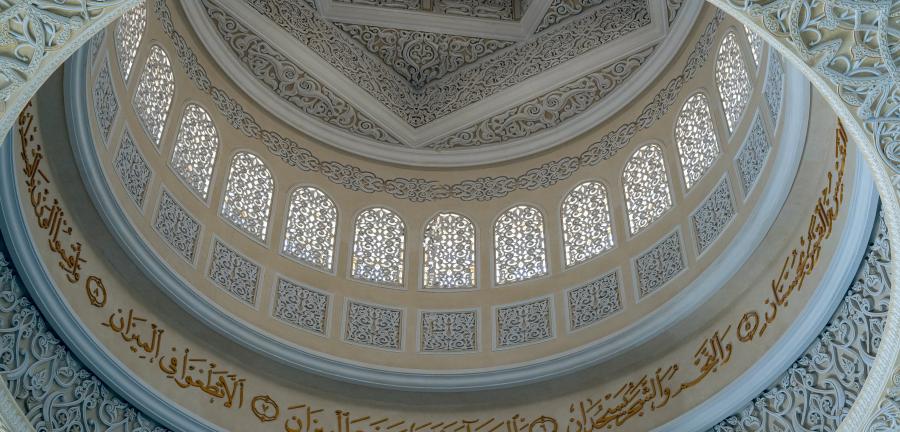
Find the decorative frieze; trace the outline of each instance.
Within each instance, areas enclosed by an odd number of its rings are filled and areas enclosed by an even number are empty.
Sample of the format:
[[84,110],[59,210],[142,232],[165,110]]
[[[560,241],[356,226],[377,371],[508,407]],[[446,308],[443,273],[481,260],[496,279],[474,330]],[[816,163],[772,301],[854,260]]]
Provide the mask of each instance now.
[[567,302],[569,331],[575,331],[592,325],[618,312],[623,308],[621,295],[619,270],[615,270],[604,275],[585,285],[565,291],[565,295]]
[[218,239],[214,239],[209,267],[208,276],[215,285],[249,305],[254,306],[256,301],[257,292],[261,276],[261,271],[260,267],[241,254],[226,245]]
[[641,299],[655,292],[687,268],[679,230],[675,231],[666,237],[641,255],[634,259],[634,271],[636,275],[638,292],[638,298]]
[[193,265],[195,258],[195,253],[201,230],[201,224],[186,210],[180,204],[168,191],[163,189],[157,209],[153,227],[172,249]]
[[327,323],[331,308],[330,296],[322,291],[295,283],[279,277],[276,283],[276,292],[275,303],[272,313],[273,317],[297,327],[323,336],[327,335]]
[[702,254],[721,234],[736,215],[736,208],[730,184],[727,177],[724,177],[709,195],[691,215],[691,221],[698,253]]
[[499,306],[494,308],[495,320],[495,347],[499,349],[512,348],[539,342],[550,339],[554,337],[553,300],[548,296],[520,303]]
[[344,336],[345,341],[384,349],[398,351],[402,349],[403,327],[403,310],[386,306],[362,303],[354,300],[347,300],[345,309]]
[[476,310],[466,310],[462,311],[421,311],[419,333],[420,351],[428,353],[450,353],[473,352],[478,350],[478,314]]

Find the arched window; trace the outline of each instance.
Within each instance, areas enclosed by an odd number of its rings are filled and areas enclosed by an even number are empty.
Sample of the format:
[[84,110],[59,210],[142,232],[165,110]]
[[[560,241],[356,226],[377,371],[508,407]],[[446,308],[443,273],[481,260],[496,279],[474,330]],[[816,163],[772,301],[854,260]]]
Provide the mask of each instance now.
[[159,46],[154,45],[151,49],[147,62],[139,79],[133,102],[135,111],[144,129],[155,145],[159,147],[161,138],[175,90],[173,70],[168,56]]
[[285,233],[283,249],[284,253],[312,267],[328,271],[333,270],[333,260],[337,219],[337,209],[332,200],[322,191],[314,187],[299,187],[291,194]]
[[675,139],[679,153],[685,185],[689,190],[706,173],[720,153],[707,99],[703,93],[696,93],[685,102],[677,118],[675,128]]
[[755,64],[758,68],[761,53],[763,45],[763,41],[761,37],[756,33],[750,29],[746,26],[744,26],[745,33],[748,39],[748,43],[751,49],[752,56]]
[[589,181],[579,185],[567,194],[563,202],[561,211],[563,230],[565,259],[568,267],[588,260],[610,249],[614,246],[611,220],[606,187],[602,183],[594,181]]
[[475,228],[473,223],[466,217],[453,213],[440,213],[430,220],[425,227],[424,236],[424,288],[433,289],[475,288]]
[[526,205],[519,205],[508,210],[502,214],[494,224],[495,280],[498,285],[525,280],[547,274],[546,248],[542,213],[537,208]]
[[405,238],[406,230],[405,225],[401,218],[386,208],[374,207],[364,211],[357,216],[355,223],[353,251],[351,266],[351,272],[353,277],[361,280],[381,284],[399,286],[403,284]]
[[115,34],[116,55],[124,81],[128,80],[146,25],[146,7],[143,2],[124,14],[119,21],[116,27]]
[[231,166],[228,176],[221,212],[222,216],[258,239],[265,240],[274,186],[272,175],[263,162],[255,155],[241,151],[233,157]]
[[215,127],[209,114],[203,108],[196,104],[189,104],[185,109],[175,142],[171,163],[172,168],[178,176],[205,201],[208,197],[209,187],[214,164],[219,146],[219,138]]
[[734,32],[729,32],[722,41],[716,59],[716,82],[730,132],[733,132],[750,98],[752,88],[749,76],[743,60],[741,51]]
[[672,199],[662,150],[657,144],[647,144],[636,150],[626,164],[623,174],[623,180],[629,224],[631,234],[635,234],[650,225],[672,206]]

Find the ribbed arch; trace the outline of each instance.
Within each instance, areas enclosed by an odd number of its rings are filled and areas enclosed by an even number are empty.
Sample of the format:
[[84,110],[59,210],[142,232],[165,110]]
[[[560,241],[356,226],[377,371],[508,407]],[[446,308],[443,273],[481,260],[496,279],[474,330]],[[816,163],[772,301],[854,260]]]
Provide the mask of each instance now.
[[274,182],[271,173],[262,160],[255,155],[247,152],[239,152],[234,155],[226,182],[226,187],[221,212],[222,216],[257,239],[265,242],[274,188]]
[[686,187],[689,189],[703,177],[719,156],[720,151],[716,136],[707,98],[703,93],[696,93],[686,100],[680,111],[676,121],[675,130],[675,139],[681,162],[682,172]]
[[461,215],[450,212],[436,214],[426,225],[423,238],[424,254],[424,287],[428,289],[464,289],[476,287],[475,232],[475,227],[471,220]]
[[144,2],[124,14],[117,23],[115,31],[115,41],[116,55],[124,81],[128,81],[146,26],[146,7]]
[[650,143],[641,147],[634,152],[626,164],[623,173],[623,185],[625,194],[630,233],[635,234],[652,224],[666,211],[671,208],[673,203],[662,149],[659,145]]
[[406,226],[402,219],[391,210],[380,207],[373,207],[363,211],[357,216],[354,226],[353,253],[351,260],[351,273],[354,278],[365,281],[380,284],[396,286],[402,286],[403,282]]
[[138,82],[133,101],[135,112],[146,133],[156,147],[160,147],[160,142],[174,95],[175,89],[174,76],[169,57],[161,47],[155,45],[151,47],[150,53]]
[[208,197],[209,188],[215,162],[219,147],[219,137],[218,132],[208,112],[197,104],[192,103],[187,105],[184,111],[176,138],[171,161],[171,166],[174,172],[197,194],[205,201]]
[[338,214],[335,204],[323,191],[311,186],[303,186],[295,189],[290,198],[288,213],[285,230],[285,236],[282,251],[286,254],[309,266],[330,272],[333,268],[335,243]]
[[612,248],[614,244],[607,189],[600,181],[589,181],[580,184],[571,190],[564,198],[561,209],[564,248],[566,265],[572,266],[595,257]]
[[540,210],[530,205],[518,205],[505,211],[496,221],[494,225],[494,251],[495,281],[497,285],[521,281],[545,275],[548,271],[543,216]]
[[729,131],[733,132],[750,99],[752,86],[747,69],[745,65],[740,47],[737,41],[736,34],[732,31],[725,36],[720,45],[716,59],[716,66],[715,76],[719,94],[723,107]]

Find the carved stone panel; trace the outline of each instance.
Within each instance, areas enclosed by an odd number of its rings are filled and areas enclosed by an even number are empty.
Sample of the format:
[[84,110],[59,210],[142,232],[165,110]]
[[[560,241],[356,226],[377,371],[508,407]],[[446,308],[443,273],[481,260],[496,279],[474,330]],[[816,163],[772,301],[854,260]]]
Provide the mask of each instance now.
[[737,156],[735,161],[740,179],[743,192],[745,197],[749,194],[756,182],[767,160],[769,154],[772,147],[769,138],[758,113],[757,113],[750,128],[749,132]]
[[126,129],[122,137],[120,146],[113,163],[114,168],[121,180],[125,190],[139,208],[143,209],[145,199],[148,187],[153,174],[152,170],[134,141],[130,132]]
[[344,341],[390,350],[402,350],[402,336],[403,328],[402,323],[403,311],[392,307],[363,303],[348,299],[346,306],[344,328]]
[[635,259],[633,265],[637,279],[638,297],[643,298],[656,291],[676,276],[686,269],[686,261],[679,232],[675,231]]
[[574,331],[592,325],[614,314],[623,308],[620,290],[618,269],[606,274],[585,285],[567,291],[565,295],[567,301],[569,330]]
[[421,311],[420,316],[420,351],[432,353],[453,353],[478,351],[478,315],[476,310],[467,310],[465,311]]
[[510,348],[540,342],[554,337],[553,304],[552,298],[548,296],[520,303],[499,306],[495,308],[495,346],[499,349]]
[[169,245],[175,251],[190,263],[194,262],[197,244],[201,230],[201,224],[172,197],[168,191],[163,190],[159,202],[153,227]]
[[715,241],[728,225],[737,213],[730,184],[727,177],[722,179],[716,187],[691,216],[691,221],[698,253],[702,253]]
[[330,311],[330,296],[322,291],[279,278],[276,287],[276,297],[272,315],[276,318],[299,328],[324,336],[327,332],[327,322]]
[[209,266],[208,276],[215,285],[236,297],[238,299],[252,306],[255,305],[258,287],[261,275],[260,267],[216,238],[213,243],[211,260]]

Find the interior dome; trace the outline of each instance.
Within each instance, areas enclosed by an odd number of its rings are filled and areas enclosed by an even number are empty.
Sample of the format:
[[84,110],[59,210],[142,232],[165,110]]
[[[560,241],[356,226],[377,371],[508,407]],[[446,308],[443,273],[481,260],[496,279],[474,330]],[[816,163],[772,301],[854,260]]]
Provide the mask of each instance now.
[[[315,432],[490,432],[628,430],[725,430],[759,406],[761,392],[779,385],[860,309],[877,318],[855,322],[863,339],[881,325],[888,289],[872,274],[888,257],[873,179],[836,114],[798,68],[744,24],[708,3],[666,0],[245,0],[153,0],[131,9],[72,56],[25,109],[0,159],[15,180],[0,190],[5,238],[26,289],[0,290],[0,319],[37,304],[37,313],[100,381],[161,425],[178,430],[275,430]],[[872,367],[864,348],[848,348],[865,369]]]

